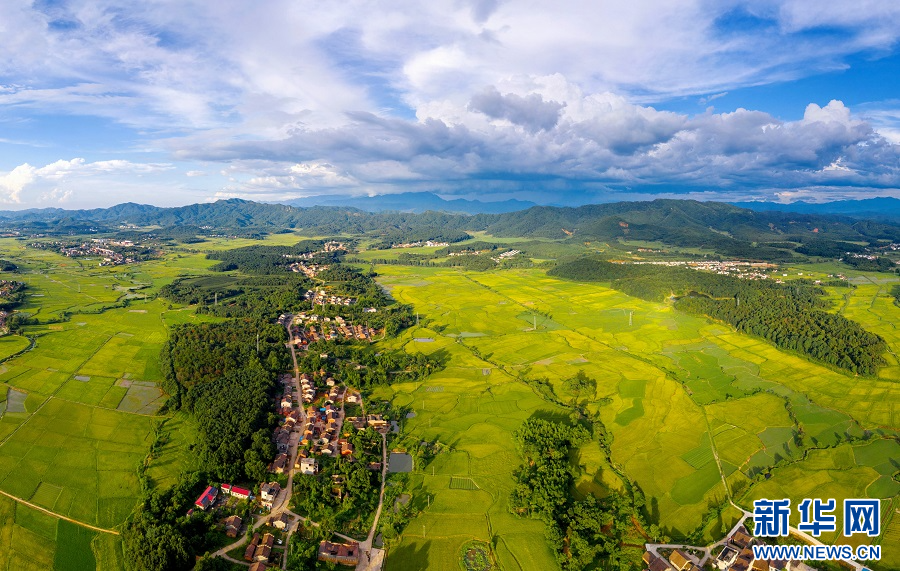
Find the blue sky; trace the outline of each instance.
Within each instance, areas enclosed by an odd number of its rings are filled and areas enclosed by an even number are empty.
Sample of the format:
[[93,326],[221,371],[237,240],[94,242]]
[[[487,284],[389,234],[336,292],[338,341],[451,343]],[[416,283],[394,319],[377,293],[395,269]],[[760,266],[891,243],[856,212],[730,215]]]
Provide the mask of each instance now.
[[249,3],[238,1],[7,0],[0,9],[0,209],[106,206],[127,201],[172,205],[235,197],[271,201],[326,194],[373,194],[428,190],[445,196],[497,200],[516,197],[548,204],[674,196],[722,200],[818,201],[900,195],[900,5],[892,1],[710,0],[613,2],[460,0],[325,3],[290,0]]

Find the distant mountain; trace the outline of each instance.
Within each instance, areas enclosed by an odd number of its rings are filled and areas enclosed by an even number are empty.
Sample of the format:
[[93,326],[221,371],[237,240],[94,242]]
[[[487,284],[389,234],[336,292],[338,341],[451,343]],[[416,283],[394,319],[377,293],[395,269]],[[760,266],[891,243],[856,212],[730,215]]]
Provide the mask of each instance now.
[[335,195],[324,195],[286,201],[282,204],[298,207],[328,206],[351,207],[370,212],[394,211],[420,213],[428,211],[469,214],[493,213],[491,214],[519,211],[534,206],[533,202],[512,199],[503,201],[485,202],[474,200],[458,199],[446,200],[433,193],[427,192],[410,192],[405,193],[370,196]]
[[265,204],[237,199],[173,208],[161,208],[147,205],[123,204],[105,209],[67,211],[52,209],[0,213],[0,227],[35,233],[78,234],[90,228],[104,227],[115,230],[121,223],[142,226],[180,227],[191,226],[253,235],[287,229],[320,235],[367,234],[374,237],[435,236],[479,230],[498,237],[535,237],[616,243],[620,240],[652,242],[712,250],[726,256],[756,259],[790,258],[799,247],[808,246],[819,252],[844,251],[848,242],[900,241],[900,225],[886,220],[863,220],[843,215],[751,210],[724,203],[661,199],[651,201],[598,204],[575,207],[536,206],[513,212],[467,215],[430,210],[423,213],[401,212],[394,210],[370,212],[357,208],[336,206],[295,207],[279,204]]
[[809,203],[801,201],[786,204],[782,203],[762,202],[739,202],[731,203],[737,206],[757,211],[773,211],[824,214],[838,214],[850,217],[864,219],[887,220],[900,221],[900,199],[888,197],[879,197],[868,199],[836,201],[824,203]]

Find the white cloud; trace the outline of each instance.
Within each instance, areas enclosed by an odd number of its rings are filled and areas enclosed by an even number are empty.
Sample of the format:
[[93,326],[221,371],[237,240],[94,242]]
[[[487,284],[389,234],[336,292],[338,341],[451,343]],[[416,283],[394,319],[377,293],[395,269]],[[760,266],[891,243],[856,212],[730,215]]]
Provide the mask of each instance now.
[[0,172],[0,201],[7,203],[40,202],[58,202],[70,198],[76,188],[85,188],[84,181],[88,181],[88,187],[95,181],[107,180],[111,177],[119,175],[139,176],[164,172],[172,169],[172,165],[156,163],[136,163],[120,159],[112,160],[89,162],[82,158],[76,158],[69,160],[59,160],[41,167],[35,167],[27,163],[22,164],[5,173]]
[[[719,185],[724,189],[820,184],[839,175],[849,184],[890,186],[900,183],[895,142],[900,142],[900,119],[884,108],[856,116],[839,101],[810,103],[800,121],[782,121],[764,112],[744,109],[692,116],[655,109],[650,102],[687,95],[705,105],[741,87],[770,83],[843,67],[847,55],[887,53],[900,39],[900,5],[889,0],[823,0],[813,5],[801,0],[700,0],[609,3],[460,0],[319,3],[273,0],[261,4],[230,0],[216,2],[73,0],[50,3],[11,0],[0,4],[0,114],[66,113],[111,119],[132,128],[145,147],[163,147],[175,158],[221,162],[232,181],[218,192],[263,195],[358,190],[434,189],[449,192],[511,192],[531,186],[611,188],[645,184]],[[0,194],[8,202],[56,198],[45,189],[86,188],[89,179],[158,173],[131,161],[80,162],[75,159],[37,168],[24,164],[0,175]],[[178,178],[212,192],[219,179],[193,167]],[[758,20],[758,27],[727,23],[735,15]]]

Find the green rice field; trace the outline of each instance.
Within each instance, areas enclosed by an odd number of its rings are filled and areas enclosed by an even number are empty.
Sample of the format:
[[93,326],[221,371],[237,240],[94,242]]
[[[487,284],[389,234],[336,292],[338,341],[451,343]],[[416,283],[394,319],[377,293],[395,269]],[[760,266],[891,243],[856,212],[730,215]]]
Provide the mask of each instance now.
[[[552,279],[539,270],[472,272],[420,267],[378,266],[379,279],[400,302],[413,304],[428,325],[405,333],[399,344],[417,338],[434,338],[434,343],[408,343],[408,350],[446,353],[451,367],[415,386],[396,385],[382,392],[397,404],[412,406],[417,416],[406,421],[405,430],[420,439],[452,443],[453,449],[413,475],[422,492],[433,497],[431,508],[410,523],[400,542],[388,555],[388,570],[425,563],[442,569],[434,555],[485,537],[479,533],[460,534],[455,526],[434,526],[434,518],[486,518],[498,540],[497,554],[502,568],[535,568],[519,564],[516,555],[526,548],[514,539],[535,521],[502,514],[509,524],[496,529],[497,507],[504,503],[518,459],[509,453],[510,434],[527,414],[550,414],[554,407],[531,391],[524,378],[547,378],[561,402],[579,402],[596,412],[612,435],[611,461],[646,494],[651,521],[674,539],[701,527],[709,543],[719,539],[723,523],[704,523],[709,507],[732,500],[747,510],[756,496],[801,498],[821,485],[828,493],[896,499],[900,485],[894,478],[900,463],[893,438],[900,423],[900,395],[894,387],[894,356],[877,378],[858,379],[780,350],[765,341],[733,332],[730,328],[674,311],[669,305],[646,302],[596,284],[580,284]],[[886,285],[860,286],[842,311],[885,337],[893,348],[900,349],[893,323],[900,323],[900,308],[888,302]],[[578,491],[600,496],[623,485],[594,442],[588,443],[580,453]],[[562,381],[581,370],[597,380],[596,395],[570,394]],[[459,499],[466,475],[493,496],[491,500]],[[477,471],[480,456],[491,458],[492,486]],[[500,405],[517,391],[526,391],[512,404]],[[842,449],[841,464],[826,460]],[[735,520],[738,512],[729,506],[725,519]],[[542,315],[536,331],[530,315]],[[489,367],[493,373],[486,378],[480,370]],[[479,530],[473,522],[464,529]]]

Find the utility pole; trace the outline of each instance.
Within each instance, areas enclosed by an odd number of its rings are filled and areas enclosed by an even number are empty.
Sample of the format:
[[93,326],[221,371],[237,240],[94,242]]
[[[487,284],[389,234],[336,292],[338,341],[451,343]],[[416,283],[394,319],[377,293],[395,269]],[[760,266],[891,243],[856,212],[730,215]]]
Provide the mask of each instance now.
[[259,333],[257,333],[256,338],[256,349],[257,355],[259,352]]
[[214,305],[217,306],[217,292],[215,292],[214,295]]
[[533,312],[533,330],[535,331],[537,330],[536,321],[536,316]]
[[629,314],[629,326],[632,326],[633,322],[633,311],[630,311]]

